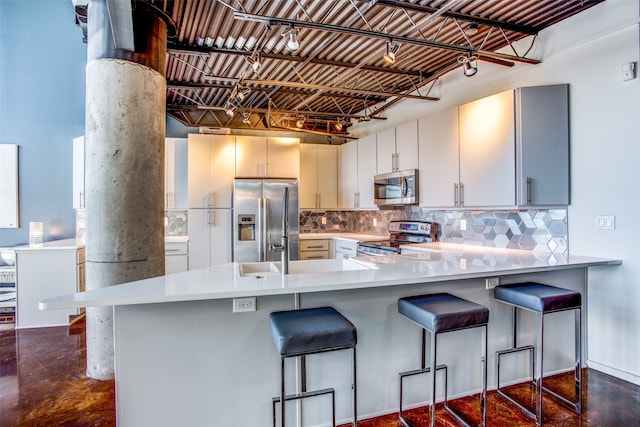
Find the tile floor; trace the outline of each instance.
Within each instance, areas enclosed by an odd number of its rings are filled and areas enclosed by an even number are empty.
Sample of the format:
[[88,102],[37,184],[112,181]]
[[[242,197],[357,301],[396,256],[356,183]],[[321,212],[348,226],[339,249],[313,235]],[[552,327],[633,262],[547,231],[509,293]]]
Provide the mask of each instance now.
[[[85,326],[83,320],[69,327],[41,328],[16,331],[10,328],[0,328],[0,427],[59,426],[91,426],[98,427],[115,426],[115,405],[114,382],[93,380],[85,377]],[[578,415],[551,400],[545,399],[545,426],[640,427],[640,387],[587,368],[585,372],[583,391],[585,409],[582,415]],[[488,426],[535,426],[533,422],[494,393],[490,392],[488,398]],[[473,423],[479,422],[480,416],[476,397],[454,400],[450,405],[465,412]],[[396,413],[359,422],[359,427],[400,427]],[[428,408],[420,408],[406,412],[406,418],[427,425],[429,418]],[[550,386],[568,391],[572,390],[571,377],[564,375],[545,382]],[[524,401],[533,402],[533,395],[527,385],[514,387],[513,393]],[[456,426],[455,422],[440,409],[437,414],[439,426]]]

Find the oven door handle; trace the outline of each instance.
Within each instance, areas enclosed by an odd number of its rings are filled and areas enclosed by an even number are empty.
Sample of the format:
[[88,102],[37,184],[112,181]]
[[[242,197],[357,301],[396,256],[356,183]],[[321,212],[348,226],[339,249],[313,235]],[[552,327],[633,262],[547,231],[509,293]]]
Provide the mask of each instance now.
[[364,250],[366,249],[357,248],[356,251],[357,256],[384,256],[384,254],[371,252]]

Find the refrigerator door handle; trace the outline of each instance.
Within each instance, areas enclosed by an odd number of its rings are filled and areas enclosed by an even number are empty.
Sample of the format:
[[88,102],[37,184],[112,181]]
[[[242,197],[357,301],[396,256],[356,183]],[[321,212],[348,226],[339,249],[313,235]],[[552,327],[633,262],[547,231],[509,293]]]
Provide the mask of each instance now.
[[267,223],[268,225],[267,216],[267,209],[268,199],[262,197],[261,202],[260,219],[259,232],[261,237],[260,252],[261,250],[260,259],[261,262],[266,261],[267,257],[268,244],[267,239]]

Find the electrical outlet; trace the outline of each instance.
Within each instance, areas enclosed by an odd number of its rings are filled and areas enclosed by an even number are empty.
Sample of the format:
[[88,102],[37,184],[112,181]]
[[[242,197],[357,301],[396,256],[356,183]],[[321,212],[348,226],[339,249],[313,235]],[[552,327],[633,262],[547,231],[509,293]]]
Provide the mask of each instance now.
[[324,217],[321,217],[321,223],[322,225],[326,225],[327,220],[326,217],[322,216]]
[[467,221],[465,219],[461,219],[460,222],[460,229],[461,231],[465,231],[467,228]]
[[373,227],[376,227],[377,225],[377,218],[373,218],[372,223]]
[[489,277],[491,278],[486,278],[486,289],[492,289],[498,286],[499,286],[499,277]]
[[247,312],[251,312],[256,311],[256,297],[247,297],[245,298],[233,298],[233,313]]

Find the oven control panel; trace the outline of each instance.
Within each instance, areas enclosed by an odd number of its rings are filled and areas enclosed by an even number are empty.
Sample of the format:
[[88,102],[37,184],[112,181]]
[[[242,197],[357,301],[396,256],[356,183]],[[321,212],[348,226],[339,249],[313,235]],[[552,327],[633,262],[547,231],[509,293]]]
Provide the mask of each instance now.
[[401,232],[404,233],[408,233],[424,235],[430,235],[432,223],[428,222],[416,221],[393,221],[388,224],[388,231],[397,233]]

